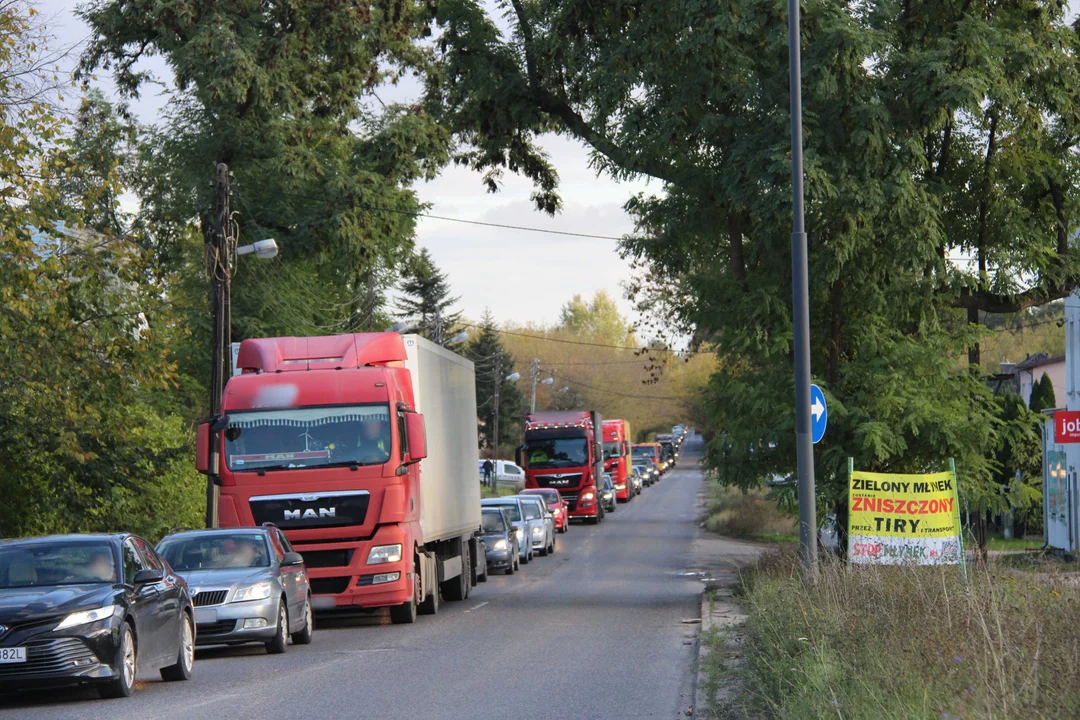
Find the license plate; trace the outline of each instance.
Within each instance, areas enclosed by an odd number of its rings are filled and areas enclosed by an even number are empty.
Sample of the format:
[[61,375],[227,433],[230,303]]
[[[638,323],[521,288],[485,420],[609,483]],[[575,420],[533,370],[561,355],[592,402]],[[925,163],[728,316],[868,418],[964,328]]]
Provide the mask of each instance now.
[[0,648],[0,663],[21,663],[26,662],[26,647],[14,647],[12,648]]
[[211,624],[216,623],[218,618],[216,608],[195,608],[195,622],[198,624]]

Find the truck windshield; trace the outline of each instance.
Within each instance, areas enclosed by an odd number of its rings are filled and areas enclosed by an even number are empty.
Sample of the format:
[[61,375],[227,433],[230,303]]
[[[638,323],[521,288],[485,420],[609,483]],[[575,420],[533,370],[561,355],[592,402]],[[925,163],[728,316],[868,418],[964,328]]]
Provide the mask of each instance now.
[[618,442],[605,442],[603,445],[604,460],[609,459],[622,457],[623,453],[622,448],[622,443]]
[[527,439],[525,455],[530,469],[577,467],[588,465],[588,452],[586,437],[571,438]]
[[389,406],[385,404],[296,408],[267,411],[229,412],[229,426],[225,431],[225,455],[228,468],[233,471],[257,471],[306,468],[335,465],[376,465],[386,463],[390,458],[391,443]]
[[653,448],[649,447],[632,447],[632,457],[638,458],[654,457],[654,452]]

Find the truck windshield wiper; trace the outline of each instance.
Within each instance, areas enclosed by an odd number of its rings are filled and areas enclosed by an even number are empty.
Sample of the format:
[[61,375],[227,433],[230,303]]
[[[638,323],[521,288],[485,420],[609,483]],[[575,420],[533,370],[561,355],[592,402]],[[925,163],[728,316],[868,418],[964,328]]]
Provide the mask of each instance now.
[[275,465],[267,465],[258,467],[240,468],[233,470],[233,472],[256,472],[263,473],[267,471],[305,469],[303,468],[313,467],[306,464],[277,464]]

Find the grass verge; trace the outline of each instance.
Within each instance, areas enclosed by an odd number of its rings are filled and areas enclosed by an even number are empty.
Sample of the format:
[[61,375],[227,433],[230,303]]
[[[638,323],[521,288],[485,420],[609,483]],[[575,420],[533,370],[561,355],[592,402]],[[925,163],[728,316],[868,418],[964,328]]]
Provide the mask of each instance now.
[[776,502],[764,488],[746,491],[710,482],[703,521],[705,529],[727,536],[754,540],[762,542],[783,543],[798,542],[797,521],[779,510]]
[[513,495],[517,492],[517,488],[509,486],[501,485],[495,488],[491,488],[486,486],[481,486],[481,499],[509,496]]
[[1071,718],[1080,717],[1080,651],[1080,601],[1068,578],[1023,573],[995,564],[969,567],[967,581],[957,567],[846,567],[833,560],[824,561],[817,583],[804,584],[794,552],[777,551],[745,575],[739,589],[741,606],[746,614],[744,688],[739,716],[801,719],[834,718]]

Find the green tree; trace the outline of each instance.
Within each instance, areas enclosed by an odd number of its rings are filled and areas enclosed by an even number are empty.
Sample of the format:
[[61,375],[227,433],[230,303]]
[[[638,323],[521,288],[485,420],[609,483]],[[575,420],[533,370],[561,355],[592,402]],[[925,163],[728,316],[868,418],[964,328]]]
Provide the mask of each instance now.
[[1041,379],[1037,382],[1033,384],[1029,405],[1031,411],[1035,413],[1039,413],[1044,410],[1057,407],[1056,398],[1054,387],[1051,379],[1047,373],[1043,373]]
[[558,329],[563,329],[576,336],[591,338],[598,342],[621,345],[632,345],[637,344],[629,323],[621,314],[615,302],[605,290],[599,290],[590,302],[586,302],[580,294],[575,294],[571,300],[564,304],[561,310]]
[[397,301],[399,317],[429,339],[440,342],[453,336],[461,320],[461,312],[451,312],[451,308],[460,298],[451,296],[449,283],[444,273],[439,270],[427,249],[423,248],[410,262],[400,285],[402,295]]
[[[972,369],[979,366],[980,312],[1016,312],[1067,295],[1080,281],[1080,253],[1068,240],[1077,218],[1079,37],[1065,22],[1066,4],[1054,0],[856,3],[816,0],[803,4],[803,44],[807,214],[810,258],[812,365],[830,400],[830,431],[818,450],[819,487],[830,505],[844,513],[847,457],[861,469],[914,472],[940,469],[955,456],[966,503],[973,512],[1004,509],[993,476],[999,429],[994,401],[978,375],[960,370],[956,359],[966,353]],[[601,3],[511,0],[511,33],[501,34],[494,16],[477,1],[453,0],[439,4],[443,72],[429,83],[429,102],[489,169],[518,168],[537,184],[541,210],[556,207],[555,178],[533,140],[553,128],[589,144],[596,167],[616,178],[650,176],[663,182],[663,193],[630,201],[638,231],[621,246],[643,269],[635,290],[640,303],[672,326],[716,346],[721,368],[706,398],[715,435],[706,460],[724,481],[747,486],[794,468],[791,298],[789,136],[786,11],[782,2]]]
[[[153,80],[140,70],[140,61],[151,54],[165,57],[176,81],[161,125],[150,130],[141,145],[133,184],[160,272],[180,289],[190,284],[177,273],[204,273],[192,224],[205,239],[212,223],[209,181],[218,162],[228,164],[238,184],[232,204],[236,243],[274,237],[283,249],[280,257],[269,263],[239,263],[233,289],[233,336],[316,334],[368,329],[376,326],[385,292],[411,253],[416,213],[422,208],[410,186],[420,178],[430,179],[449,158],[449,137],[421,108],[379,103],[377,86],[426,67],[431,52],[416,42],[429,33],[426,4],[412,1],[392,3],[254,3],[243,0],[196,4],[179,13],[173,4],[147,0],[94,0],[79,11],[92,30],[80,67],[83,78],[98,70],[111,70],[121,91],[135,97]],[[189,313],[194,357],[210,342],[204,332],[205,292],[176,299]],[[190,366],[205,381],[207,363]]]
[[[528,409],[520,384],[522,380],[516,382],[505,379],[516,371],[515,359],[503,346],[498,327],[492,314],[486,309],[479,325],[479,334],[469,342],[464,354],[474,362],[476,370],[476,391],[478,420],[480,424],[480,442],[486,453],[492,452],[496,445],[502,447],[515,444],[520,440],[525,416]],[[497,443],[493,443],[496,384],[499,390],[499,437]]]

